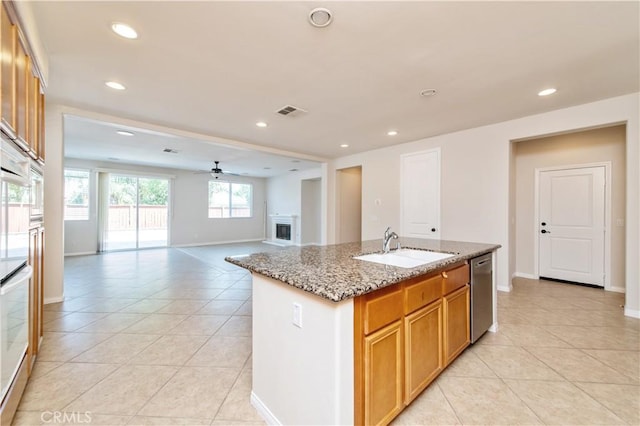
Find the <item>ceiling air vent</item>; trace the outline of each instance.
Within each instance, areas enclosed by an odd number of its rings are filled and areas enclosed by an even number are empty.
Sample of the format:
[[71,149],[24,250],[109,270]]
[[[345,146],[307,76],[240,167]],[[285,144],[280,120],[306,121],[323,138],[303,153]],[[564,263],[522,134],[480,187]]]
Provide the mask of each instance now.
[[163,148],[163,152],[167,153],[171,153],[176,154],[179,152],[177,150],[169,148],[165,148],[164,150]]
[[286,105],[278,110],[277,113],[284,116],[289,116],[294,117],[302,114],[307,112],[307,111],[301,108],[290,105]]

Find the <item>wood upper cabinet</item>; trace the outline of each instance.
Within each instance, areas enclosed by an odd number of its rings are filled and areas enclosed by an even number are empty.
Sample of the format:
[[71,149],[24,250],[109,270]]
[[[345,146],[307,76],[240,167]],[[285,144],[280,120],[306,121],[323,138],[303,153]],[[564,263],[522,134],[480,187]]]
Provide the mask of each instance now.
[[26,54],[23,43],[17,36],[15,56],[14,59],[15,81],[15,131],[18,138],[25,142],[27,141],[27,120],[28,80],[27,76],[28,70],[28,62],[29,58]]
[[0,112],[2,120],[11,127],[11,130],[15,132],[15,116],[14,112],[15,106],[14,60],[15,54],[15,44],[17,32],[16,26],[11,23],[6,7],[3,2],[0,12],[0,78],[1,88],[0,93],[1,101]]
[[28,56],[27,61],[27,83],[26,116],[27,120],[26,125],[25,139],[31,149],[32,156],[37,157],[38,149],[39,149],[37,136],[38,116],[37,118],[40,87],[39,80],[33,73],[33,65],[31,60]]
[[442,328],[442,303],[439,297],[437,301],[407,316],[404,320],[405,350],[405,404],[408,404],[425,389],[444,367],[442,347],[443,343]]
[[38,159],[44,164],[45,158],[45,107],[45,97],[43,93],[39,92],[38,97],[38,106],[37,110],[38,122],[37,130],[38,136]]
[[404,408],[403,393],[403,333],[401,320],[396,322],[364,338],[364,357],[365,361],[364,378],[364,396],[365,401],[364,424],[369,425],[386,425]]
[[470,343],[470,304],[469,284],[443,297],[444,329],[444,349],[445,365],[450,364]]

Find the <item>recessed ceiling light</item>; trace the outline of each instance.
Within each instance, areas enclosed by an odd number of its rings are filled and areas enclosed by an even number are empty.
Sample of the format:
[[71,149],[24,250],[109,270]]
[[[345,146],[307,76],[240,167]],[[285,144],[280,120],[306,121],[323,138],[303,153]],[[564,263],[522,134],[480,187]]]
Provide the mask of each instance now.
[[347,148],[350,146],[347,144],[341,144],[340,147],[343,148]]
[[262,169],[269,170],[272,168],[270,167],[265,167]]
[[294,163],[298,163],[301,161],[299,160],[293,160],[290,162]]
[[396,136],[398,133],[399,132],[395,130],[391,130],[387,132],[387,135],[390,136]]
[[420,93],[421,96],[426,97],[433,96],[438,92],[434,89],[425,89],[420,92]]
[[268,124],[266,122],[260,121],[256,123],[256,126],[262,128],[264,128],[268,126]]
[[127,131],[121,130],[117,130],[116,133],[123,136],[134,136],[134,133]]
[[113,23],[111,27],[114,32],[119,35],[125,38],[130,39],[137,39],[138,35],[136,31],[130,26],[123,23]]
[[320,28],[328,26],[332,20],[332,15],[331,11],[325,8],[320,8],[320,7],[312,10],[309,14],[309,21],[314,27],[318,27]]
[[293,168],[288,171],[293,172],[295,172],[299,170],[297,168]]
[[105,84],[106,86],[115,90],[124,90],[126,89],[125,86],[120,83],[113,81],[107,81],[109,82],[105,82]]
[[553,88],[547,88],[549,89],[545,89],[539,92],[538,91],[538,96],[547,96],[556,93],[557,89]]

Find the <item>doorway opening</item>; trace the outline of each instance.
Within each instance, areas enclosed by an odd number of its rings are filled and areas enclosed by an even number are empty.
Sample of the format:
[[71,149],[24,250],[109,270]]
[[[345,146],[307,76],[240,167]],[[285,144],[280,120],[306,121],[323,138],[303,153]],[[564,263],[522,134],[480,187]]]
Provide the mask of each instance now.
[[101,251],[128,250],[145,248],[164,247],[168,246],[168,219],[169,183],[168,179],[122,175],[118,174],[104,173],[100,178],[100,193],[107,196],[100,197],[102,233]]
[[[545,228],[541,222],[548,222],[538,215],[536,177],[537,171],[555,171],[563,169],[610,165],[610,171],[606,177],[606,189],[610,207],[605,211],[604,228],[604,251],[598,264],[603,264],[604,289],[610,291],[625,292],[625,221],[626,199],[626,124],[617,124],[612,126],[515,141],[511,144],[511,178],[510,201],[511,220],[510,229],[510,269],[514,277],[537,279],[546,276],[539,263],[539,241]],[[570,171],[564,182],[566,194],[561,198],[568,212],[584,213],[584,209],[579,208],[576,199],[579,189],[572,190],[568,188],[580,181],[586,182],[592,178],[571,177]],[[586,251],[586,244],[576,237],[569,244],[581,246],[580,250]],[[582,279],[559,277],[552,275],[548,277],[580,282],[586,282]],[[576,265],[564,264],[560,269],[581,269]],[[563,259],[551,253],[550,258],[557,263]],[[548,237],[555,234],[547,226],[546,231],[552,232]]]
[[336,243],[361,242],[362,230],[362,166],[354,167],[336,170],[336,187],[337,193],[336,202],[337,206],[336,229]]

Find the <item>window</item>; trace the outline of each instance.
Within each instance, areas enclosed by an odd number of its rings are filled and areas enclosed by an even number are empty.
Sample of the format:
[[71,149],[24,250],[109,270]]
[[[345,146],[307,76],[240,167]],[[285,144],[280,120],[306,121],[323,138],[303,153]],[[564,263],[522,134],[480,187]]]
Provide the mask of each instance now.
[[246,184],[214,181],[209,181],[209,199],[208,218],[245,218],[252,217],[252,184]]
[[64,169],[65,201],[64,220],[89,220],[89,183],[90,173],[86,170],[78,170]]

